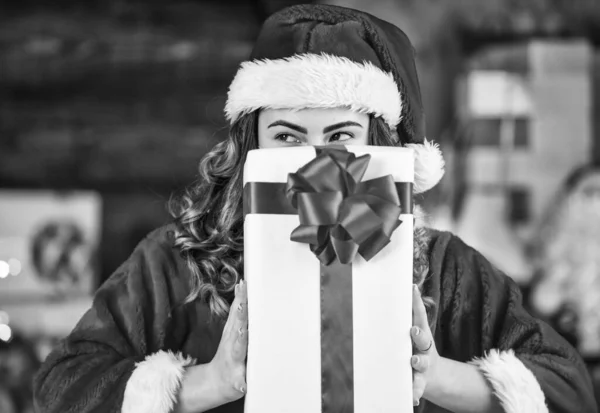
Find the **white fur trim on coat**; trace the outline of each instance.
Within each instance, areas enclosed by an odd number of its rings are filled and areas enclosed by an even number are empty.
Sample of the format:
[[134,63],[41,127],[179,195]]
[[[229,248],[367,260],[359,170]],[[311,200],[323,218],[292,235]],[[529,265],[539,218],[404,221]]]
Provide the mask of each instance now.
[[402,101],[398,87],[391,74],[385,72],[369,62],[358,63],[344,57],[322,54],[305,53],[282,59],[248,61],[243,63],[231,83],[225,108],[225,113],[228,120],[233,122],[243,115],[262,108],[283,109],[326,108],[347,107],[352,110],[381,116],[390,127],[396,127],[401,121]]
[[470,362],[477,366],[491,385],[494,393],[506,413],[548,413],[548,409],[545,403],[545,397],[537,380],[532,372],[517,358],[512,350],[505,351],[491,350],[487,356]]
[[186,366],[192,365],[195,361],[189,357],[185,357],[179,353],[175,354],[171,352],[160,351],[146,357],[144,361],[138,363],[127,383],[121,413],[170,413],[175,406],[179,390]]
[[434,187],[442,178],[444,174],[445,163],[439,145],[425,139],[423,144],[407,144],[406,147],[413,149],[415,154],[414,173],[414,193],[423,193]]

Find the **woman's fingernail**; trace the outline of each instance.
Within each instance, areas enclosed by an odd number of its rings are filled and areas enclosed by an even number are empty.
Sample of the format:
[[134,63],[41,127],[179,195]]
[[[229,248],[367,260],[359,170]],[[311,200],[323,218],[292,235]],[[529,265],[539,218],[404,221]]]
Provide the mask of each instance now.
[[244,281],[242,278],[239,283],[240,286],[243,286],[244,285]]
[[419,406],[420,402],[418,399],[414,401],[414,406]]
[[243,393],[245,393],[245,387],[243,386],[240,387],[240,392]]
[[412,355],[411,361],[413,365],[418,365],[419,361],[419,357],[415,355],[413,357]]
[[242,336],[243,336],[244,333],[243,328],[240,327],[238,330],[239,335]]
[[242,312],[243,310],[243,305],[241,302],[238,306],[238,308],[237,308],[239,312]]
[[413,325],[412,330],[413,334],[416,336],[418,336],[420,333],[420,329],[418,327],[414,326]]

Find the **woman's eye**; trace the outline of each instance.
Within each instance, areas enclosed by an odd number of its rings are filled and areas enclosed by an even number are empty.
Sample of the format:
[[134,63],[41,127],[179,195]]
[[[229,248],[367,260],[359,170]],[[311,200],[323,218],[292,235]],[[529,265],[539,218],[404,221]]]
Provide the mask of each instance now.
[[301,142],[298,138],[293,135],[286,133],[282,133],[275,136],[275,140],[287,143],[301,143]]
[[333,134],[332,134],[329,140],[330,142],[345,141],[346,141],[351,139],[355,137],[351,134],[346,132],[337,132]]

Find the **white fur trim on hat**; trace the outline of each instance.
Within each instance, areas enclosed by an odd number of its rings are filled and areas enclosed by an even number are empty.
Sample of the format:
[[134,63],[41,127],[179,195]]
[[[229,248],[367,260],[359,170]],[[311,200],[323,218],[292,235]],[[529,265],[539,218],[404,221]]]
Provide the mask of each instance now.
[[545,396],[535,376],[516,356],[512,350],[505,351],[491,350],[487,356],[470,362],[478,367],[490,384],[503,409],[507,413],[548,413],[548,409],[545,403]]
[[413,149],[415,154],[414,173],[414,193],[422,193],[427,191],[435,186],[440,181],[444,174],[445,163],[439,145],[425,139],[423,144],[407,144],[406,147]]
[[230,86],[224,112],[228,120],[233,122],[243,115],[262,108],[283,109],[326,108],[347,107],[352,110],[381,116],[388,125],[394,129],[401,121],[402,101],[398,87],[391,74],[385,72],[369,62],[357,63],[347,58],[325,54],[316,54],[306,53],[282,59],[249,61],[242,64]]
[[175,406],[186,366],[192,365],[195,361],[189,357],[185,357],[180,353],[174,354],[170,352],[160,351],[146,357],[144,361],[137,363],[136,367],[126,385],[121,413],[170,413]]

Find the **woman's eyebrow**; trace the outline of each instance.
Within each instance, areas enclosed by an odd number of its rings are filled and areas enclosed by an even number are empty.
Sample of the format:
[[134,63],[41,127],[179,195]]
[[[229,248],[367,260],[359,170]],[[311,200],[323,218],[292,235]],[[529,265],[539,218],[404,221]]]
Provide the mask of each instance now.
[[307,133],[307,129],[298,125],[282,120],[277,120],[269,125],[268,128],[274,127],[277,126],[282,126],[298,131],[298,132],[306,134]]
[[328,126],[323,129],[323,133],[327,133],[340,128],[351,126],[357,126],[362,128],[362,125],[356,122],[352,121],[345,121]]

